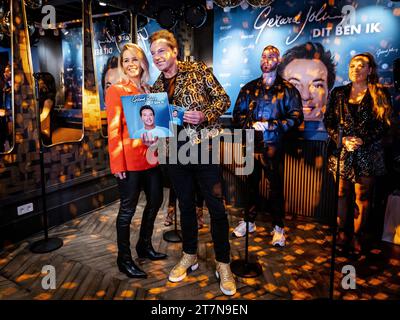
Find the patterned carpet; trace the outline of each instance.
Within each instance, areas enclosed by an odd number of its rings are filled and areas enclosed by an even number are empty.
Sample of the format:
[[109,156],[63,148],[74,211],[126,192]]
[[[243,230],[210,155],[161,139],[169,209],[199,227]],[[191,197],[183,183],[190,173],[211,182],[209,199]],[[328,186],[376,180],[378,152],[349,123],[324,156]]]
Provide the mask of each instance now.
[[[130,279],[118,271],[115,263],[117,254],[115,224],[119,201],[108,206],[74,220],[51,230],[50,236],[62,237],[64,244],[62,248],[47,254],[34,254],[29,251],[29,244],[42,236],[33,237],[9,248],[0,254],[0,299],[36,299],[40,300],[103,299],[197,300],[220,299],[289,300],[294,299],[320,299],[329,297],[329,279],[331,252],[331,237],[328,226],[305,218],[287,219],[285,230],[288,236],[286,248],[271,247],[270,224],[266,219],[257,223],[257,231],[249,237],[249,251],[252,259],[257,258],[262,267],[262,273],[259,277],[250,279],[237,278],[237,293],[232,297],[226,297],[220,291],[218,282],[214,275],[215,265],[207,211],[205,215],[206,226],[199,231],[199,246],[198,251],[200,268],[191,274],[182,283],[170,283],[167,279],[168,273],[178,260],[181,253],[181,244],[163,241],[163,233],[171,227],[164,227],[163,222],[166,211],[165,202],[157,217],[153,240],[153,244],[156,250],[167,253],[170,258],[162,261],[155,261],[136,259],[136,251],[132,250],[135,260],[150,276],[146,279]],[[398,246],[381,243],[372,246],[367,254],[355,261],[342,257],[336,258],[335,297],[339,299],[400,299],[400,250]],[[339,289],[342,279],[342,266],[352,264],[357,272],[356,289],[352,290]],[[46,289],[42,288],[42,281],[46,275],[41,269],[46,265],[54,266],[56,274],[56,289]],[[131,245],[133,249],[136,242],[144,201],[142,197],[132,224]],[[233,260],[244,257],[244,239],[230,238]],[[231,232],[240,219],[239,210],[228,207]]]

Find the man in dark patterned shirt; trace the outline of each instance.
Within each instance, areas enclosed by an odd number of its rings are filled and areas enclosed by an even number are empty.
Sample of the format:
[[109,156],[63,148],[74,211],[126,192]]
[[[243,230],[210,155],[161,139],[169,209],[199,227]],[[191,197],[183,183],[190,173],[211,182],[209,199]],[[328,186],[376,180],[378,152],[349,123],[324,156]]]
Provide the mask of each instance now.
[[[294,86],[280,77],[277,73],[277,69],[280,62],[280,52],[276,47],[269,45],[263,51],[260,62],[262,76],[246,84],[240,91],[233,112],[234,122],[243,129],[255,129],[255,138],[256,147],[254,169],[249,178],[249,232],[255,232],[255,221],[257,209],[259,203],[258,190],[262,170],[268,179],[270,192],[269,196],[270,210],[273,220],[273,234],[272,245],[281,247],[285,246],[284,221],[284,205],[282,175],[282,164],[283,160],[282,153],[282,142],[284,134],[291,129],[300,125],[304,119],[300,94]],[[233,232],[236,237],[243,237],[246,233],[246,223],[242,220]]]

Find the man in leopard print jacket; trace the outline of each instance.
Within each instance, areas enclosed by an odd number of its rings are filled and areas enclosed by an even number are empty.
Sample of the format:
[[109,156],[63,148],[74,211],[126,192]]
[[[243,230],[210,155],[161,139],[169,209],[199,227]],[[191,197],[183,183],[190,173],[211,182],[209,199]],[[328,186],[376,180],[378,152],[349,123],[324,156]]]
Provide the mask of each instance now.
[[[184,129],[188,136],[185,142],[190,142],[194,145],[205,139],[219,134],[218,119],[230,106],[230,101],[227,94],[214,76],[204,63],[196,62],[184,62],[178,61],[178,46],[177,41],[173,34],[166,30],[160,30],[151,35],[150,39],[152,59],[154,63],[161,73],[153,87],[152,92],[168,92],[169,103],[186,108],[183,118],[184,122],[183,128],[178,126],[178,131]],[[220,290],[227,295],[233,295],[236,291],[236,284],[230,268],[229,224],[223,202],[221,169],[218,164],[191,163],[185,164],[178,159],[178,164],[167,164],[167,170],[178,199],[181,216],[181,224],[183,243],[183,253],[182,257],[169,274],[169,281],[174,282],[182,281],[190,271],[198,269],[197,252],[198,232],[195,205],[195,183],[198,183],[210,213],[211,231],[214,246],[216,262],[216,274],[220,281]],[[178,149],[182,146],[178,143]]]

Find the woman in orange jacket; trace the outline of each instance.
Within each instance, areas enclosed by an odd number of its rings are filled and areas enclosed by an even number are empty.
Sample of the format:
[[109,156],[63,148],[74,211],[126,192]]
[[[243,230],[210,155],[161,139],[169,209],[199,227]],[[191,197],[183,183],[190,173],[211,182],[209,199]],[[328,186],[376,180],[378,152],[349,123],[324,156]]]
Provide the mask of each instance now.
[[133,262],[130,247],[130,224],[136,209],[141,189],[145,192],[147,202],[143,213],[139,237],[136,247],[138,257],[154,260],[165,259],[167,255],[155,251],[151,242],[155,219],[162,202],[163,195],[161,172],[157,161],[149,161],[146,157],[148,147],[139,139],[130,139],[121,101],[121,96],[149,93],[147,83],[149,76],[149,65],[143,50],[135,44],[129,43],[123,46],[119,59],[119,67],[122,75],[121,80],[107,89],[105,99],[108,127],[108,141],[111,171],[117,179],[120,196],[120,207],[116,221],[117,233],[118,253],[117,264],[120,271],[133,278],[146,278],[147,274]]

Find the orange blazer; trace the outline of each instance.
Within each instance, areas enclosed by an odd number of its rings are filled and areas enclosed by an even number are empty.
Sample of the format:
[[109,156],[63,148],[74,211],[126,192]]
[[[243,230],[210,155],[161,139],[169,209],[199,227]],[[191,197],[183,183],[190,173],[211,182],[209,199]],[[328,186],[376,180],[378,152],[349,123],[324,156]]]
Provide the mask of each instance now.
[[121,96],[140,94],[140,91],[136,88],[132,82],[126,80],[117,83],[108,88],[106,93],[105,100],[108,128],[108,147],[109,151],[111,172],[114,173],[126,171],[140,171],[149,169],[158,165],[157,159],[154,155],[149,163],[146,158],[146,154],[148,147],[142,143],[141,139],[130,139],[121,101]]

